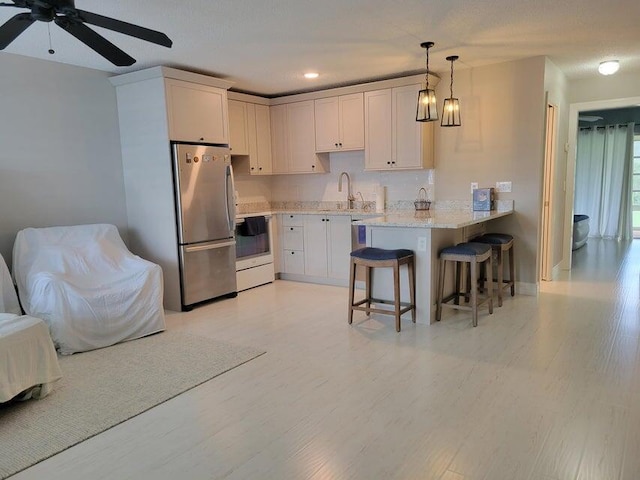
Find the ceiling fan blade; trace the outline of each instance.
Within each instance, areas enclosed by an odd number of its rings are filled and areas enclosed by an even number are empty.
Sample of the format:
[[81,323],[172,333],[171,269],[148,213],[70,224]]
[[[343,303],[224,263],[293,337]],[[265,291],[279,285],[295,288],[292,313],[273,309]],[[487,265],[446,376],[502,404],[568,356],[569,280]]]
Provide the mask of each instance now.
[[139,26],[119,20],[78,9],[75,10],[79,19],[87,23],[114,31],[166,47],[171,48],[172,42],[164,33]]
[[30,13],[23,13],[15,15],[0,27],[0,51],[6,47],[22,33],[27,28],[34,23],[35,20],[31,17]]
[[59,16],[54,19],[55,23],[69,33],[101,55],[112,63],[117,66],[129,66],[137,61],[103,37],[86,26],[82,23],[77,21],[73,21],[63,16]]

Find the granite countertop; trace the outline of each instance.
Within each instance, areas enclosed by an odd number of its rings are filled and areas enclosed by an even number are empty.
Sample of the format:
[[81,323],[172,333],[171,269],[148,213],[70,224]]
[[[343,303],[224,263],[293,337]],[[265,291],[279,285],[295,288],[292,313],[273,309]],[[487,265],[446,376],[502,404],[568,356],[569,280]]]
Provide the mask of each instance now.
[[388,210],[384,212],[377,212],[373,209],[360,208],[352,209],[327,208],[320,202],[312,202],[312,204],[292,205],[286,205],[279,208],[271,208],[267,205],[262,204],[256,207],[253,212],[238,213],[236,217],[240,219],[252,216],[283,214],[292,215],[340,215],[351,216],[359,220],[354,223],[361,225],[384,227],[435,228],[457,229],[509,215],[514,212],[513,201],[498,202],[498,209],[488,212],[471,211],[471,202],[463,201],[451,201],[449,202],[439,202],[440,208],[435,208],[425,211],[403,210]]
[[365,219],[355,222],[355,224],[368,226],[385,227],[426,228],[437,228],[456,229],[480,223],[512,214],[514,209],[510,209],[489,211],[485,212],[472,211],[468,209],[454,210],[435,210],[408,212],[395,212],[372,218]]

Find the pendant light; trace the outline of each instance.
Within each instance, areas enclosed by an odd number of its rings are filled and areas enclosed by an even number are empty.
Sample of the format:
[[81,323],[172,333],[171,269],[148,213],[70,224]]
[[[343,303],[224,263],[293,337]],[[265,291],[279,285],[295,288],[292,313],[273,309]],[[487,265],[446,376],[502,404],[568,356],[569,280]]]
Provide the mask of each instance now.
[[446,57],[446,60],[451,62],[450,97],[444,100],[443,112],[442,117],[441,126],[446,127],[455,127],[461,125],[459,103],[459,99],[453,97],[453,64],[459,57],[454,55]]
[[436,97],[435,94],[435,90],[429,88],[429,49],[434,46],[434,42],[422,42],[421,47],[426,49],[426,88],[419,91],[416,117],[416,121],[423,122],[436,121],[438,118]]

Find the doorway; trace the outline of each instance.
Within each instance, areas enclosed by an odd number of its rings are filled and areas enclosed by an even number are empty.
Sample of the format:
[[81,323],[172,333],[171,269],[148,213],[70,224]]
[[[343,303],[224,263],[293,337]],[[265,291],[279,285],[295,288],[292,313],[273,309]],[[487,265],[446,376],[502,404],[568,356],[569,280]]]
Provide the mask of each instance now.
[[[573,223],[573,211],[575,187],[576,161],[577,147],[578,123],[578,115],[582,112],[633,107],[640,105],[640,97],[631,97],[627,98],[569,104],[569,154],[567,160],[567,171],[565,197],[565,217],[563,243],[563,259],[560,266],[564,270],[571,270],[572,259]],[[640,184],[640,179],[636,181]]]

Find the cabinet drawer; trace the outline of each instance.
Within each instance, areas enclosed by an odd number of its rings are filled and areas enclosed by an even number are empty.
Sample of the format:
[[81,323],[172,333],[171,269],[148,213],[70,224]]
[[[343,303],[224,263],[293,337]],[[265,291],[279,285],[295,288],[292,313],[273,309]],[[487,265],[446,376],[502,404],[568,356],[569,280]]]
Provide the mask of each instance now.
[[296,226],[300,226],[300,227],[304,225],[304,216],[299,214],[282,214],[282,225],[286,227]]
[[284,226],[283,229],[283,248],[286,250],[304,250],[304,245],[303,234],[304,230],[303,227],[291,226]]
[[297,274],[304,274],[304,254],[302,251],[288,250],[283,251],[284,257],[284,273]]

